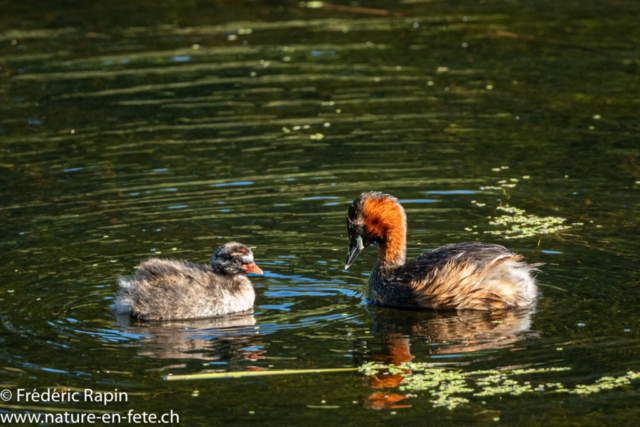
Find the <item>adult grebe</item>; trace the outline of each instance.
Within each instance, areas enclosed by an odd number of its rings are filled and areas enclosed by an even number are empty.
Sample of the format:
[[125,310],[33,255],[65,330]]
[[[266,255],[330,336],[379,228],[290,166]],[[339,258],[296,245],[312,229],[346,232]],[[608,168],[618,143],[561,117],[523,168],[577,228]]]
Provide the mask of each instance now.
[[541,264],[527,264],[521,261],[521,256],[499,245],[476,242],[468,242],[444,246],[419,256],[412,261],[405,263],[406,249],[406,216],[404,210],[396,198],[380,192],[364,192],[349,207],[347,218],[349,245],[345,268],[352,264],[361,250],[375,242],[379,245],[378,260],[369,278],[368,297],[371,303],[404,308],[423,309],[472,309],[483,310],[506,309],[530,305],[536,300],[538,289],[531,271]]

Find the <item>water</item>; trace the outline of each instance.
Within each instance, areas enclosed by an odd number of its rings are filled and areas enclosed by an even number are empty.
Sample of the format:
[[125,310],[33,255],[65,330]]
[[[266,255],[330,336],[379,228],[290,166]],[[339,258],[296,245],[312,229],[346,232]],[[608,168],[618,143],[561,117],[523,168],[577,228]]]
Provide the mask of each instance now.
[[[440,363],[466,371],[518,367],[571,367],[570,371],[536,375],[533,379],[575,385],[640,369],[639,260],[640,144],[638,122],[638,5],[625,2],[478,2],[381,1],[314,8],[296,2],[128,2],[1,2],[0,27],[0,283],[2,389],[67,388],[128,392],[125,404],[0,402],[0,410],[12,413],[67,410],[164,413],[174,409],[183,425],[328,425],[379,425],[388,421],[453,425],[474,423],[599,425],[632,423],[638,412],[638,384],[587,396],[547,393],[478,398],[452,411],[434,407],[428,391],[409,398],[394,379],[379,382],[356,372],[166,382],[162,376],[214,372],[357,367],[368,361]],[[364,190],[383,190],[403,200],[409,220],[408,258],[446,243],[480,240],[507,245],[531,262],[546,262],[539,277],[542,295],[536,310],[514,313],[417,313],[367,308],[362,302],[376,250],[366,249],[348,272],[342,269],[347,245],[345,216],[349,202]],[[138,323],[111,313],[117,278],[151,254],[205,262],[215,247],[233,238],[252,247],[264,277],[253,277],[258,297],[254,315],[164,324]],[[566,231],[515,239],[484,232],[508,229],[492,224],[506,204],[540,217],[562,217]]]

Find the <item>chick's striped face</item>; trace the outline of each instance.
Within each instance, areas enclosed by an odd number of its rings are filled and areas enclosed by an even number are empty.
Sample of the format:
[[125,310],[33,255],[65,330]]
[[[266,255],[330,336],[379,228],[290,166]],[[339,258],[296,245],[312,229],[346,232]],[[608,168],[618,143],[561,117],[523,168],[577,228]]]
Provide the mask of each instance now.
[[250,264],[254,263],[254,258],[252,252],[247,248],[243,246],[234,249],[234,250],[230,255],[230,257],[237,260],[242,264]]
[[231,242],[221,246],[215,251],[211,259],[211,265],[214,266],[228,274],[238,274],[247,273],[262,274],[262,271],[255,263],[252,251],[244,245],[235,242]]

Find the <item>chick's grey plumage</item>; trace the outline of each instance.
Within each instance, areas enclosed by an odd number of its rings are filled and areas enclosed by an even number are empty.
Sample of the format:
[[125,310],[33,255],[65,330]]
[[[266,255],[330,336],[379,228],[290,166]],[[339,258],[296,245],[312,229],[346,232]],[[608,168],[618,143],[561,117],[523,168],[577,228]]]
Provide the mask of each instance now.
[[210,265],[205,265],[167,259],[151,258],[139,264],[136,275],[118,278],[119,288],[116,304],[116,311],[143,320],[204,318],[231,313],[251,310],[255,299],[255,291],[242,266],[244,264],[253,264],[253,255],[249,248],[235,242],[231,242],[219,247],[213,254]]

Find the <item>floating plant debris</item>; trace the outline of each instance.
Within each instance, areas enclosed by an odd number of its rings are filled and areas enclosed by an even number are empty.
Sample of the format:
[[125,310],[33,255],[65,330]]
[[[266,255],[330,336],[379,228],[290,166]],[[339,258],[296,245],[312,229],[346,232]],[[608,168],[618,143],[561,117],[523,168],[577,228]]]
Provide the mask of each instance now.
[[199,374],[183,375],[174,375],[170,374],[162,378],[165,380],[171,381],[186,380],[211,379],[232,378],[253,377],[260,376],[283,375],[306,374],[345,372],[355,371],[357,368],[336,368],[332,369],[312,369],[290,370],[274,370],[252,371],[226,372],[220,372]]
[[538,235],[555,233],[559,231],[570,229],[572,227],[564,224],[567,219],[560,217],[541,217],[534,215],[525,215],[525,210],[506,205],[504,206],[499,206],[495,209],[505,212],[507,214],[492,219],[488,224],[501,227],[507,227],[500,230],[488,230],[483,233],[487,234],[504,235],[506,239],[512,239],[529,237]]
[[[389,374],[396,375],[400,374],[404,377],[398,390],[428,391],[433,398],[432,403],[433,407],[443,407],[452,410],[468,402],[474,397],[487,397],[499,395],[508,395],[517,396],[527,393],[538,392],[567,393],[572,394],[585,395],[629,385],[632,380],[640,379],[640,373],[630,371],[625,375],[617,377],[602,377],[590,385],[577,384],[572,388],[566,388],[562,383],[538,381],[522,381],[512,378],[517,376],[546,373],[569,371],[568,367],[539,368],[506,370],[502,371],[494,370],[482,370],[466,372],[434,367],[432,364],[410,362],[399,365],[384,365],[378,362],[370,362],[359,367],[359,371],[367,376],[372,376]],[[468,397],[458,396],[465,393]]]
[[[540,217],[532,214],[526,215],[524,210],[507,205],[495,207],[506,214],[496,217],[488,217],[490,220],[489,225],[501,227],[499,230],[487,230],[483,232],[487,234],[502,235],[506,239],[516,239],[554,233],[573,228],[565,223],[567,218],[547,216],[549,217]],[[515,188],[518,184],[519,178],[510,178],[497,181],[498,186],[481,186],[479,190],[498,190],[505,193],[509,188]],[[474,200],[470,202],[477,207],[483,207],[486,205]],[[493,168],[492,171],[501,171],[509,167]],[[525,175],[521,178],[525,180],[530,179],[530,175]],[[581,223],[574,223],[573,226],[580,225],[584,225]]]

